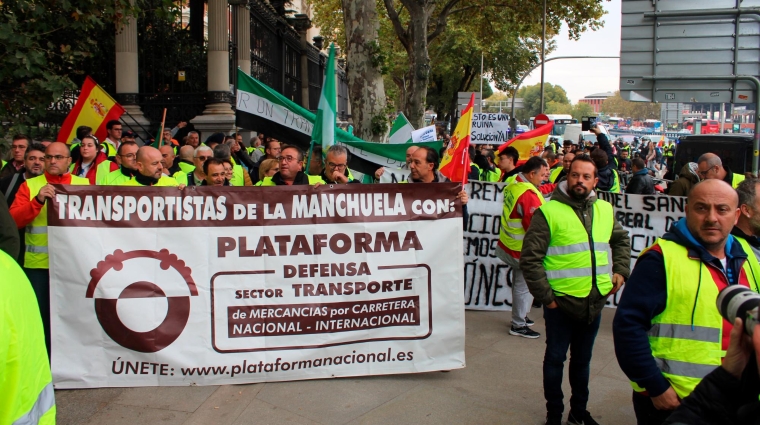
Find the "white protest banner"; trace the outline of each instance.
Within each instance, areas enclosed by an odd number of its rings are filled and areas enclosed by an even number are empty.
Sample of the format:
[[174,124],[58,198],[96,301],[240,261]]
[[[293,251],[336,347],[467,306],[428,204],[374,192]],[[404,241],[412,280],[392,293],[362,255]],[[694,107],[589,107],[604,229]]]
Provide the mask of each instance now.
[[420,129],[412,131],[412,143],[432,142],[436,141],[436,134],[435,125],[424,127]]
[[[466,309],[485,310],[511,310],[511,268],[496,257],[498,246],[500,219],[503,209],[502,204],[503,200],[502,191],[505,184],[479,181],[470,181],[466,188],[470,198],[468,205],[469,218],[463,237],[463,248],[465,257],[464,274],[464,299]],[[631,269],[635,265],[635,261],[639,254],[667,231],[671,224],[685,216],[686,198],[660,195],[634,195],[597,192],[598,196],[613,205],[617,221],[628,231],[631,242]],[[609,298],[607,307],[616,307],[625,287]]]
[[55,388],[75,388],[229,384],[448,370],[464,367],[464,319],[461,251],[455,242],[462,234],[462,213],[455,184],[422,185],[358,185],[264,188],[165,188],[56,186],[56,198],[49,206],[52,338],[52,367]]
[[492,113],[474,113],[472,121],[471,144],[500,144],[509,140],[509,116],[506,114]]

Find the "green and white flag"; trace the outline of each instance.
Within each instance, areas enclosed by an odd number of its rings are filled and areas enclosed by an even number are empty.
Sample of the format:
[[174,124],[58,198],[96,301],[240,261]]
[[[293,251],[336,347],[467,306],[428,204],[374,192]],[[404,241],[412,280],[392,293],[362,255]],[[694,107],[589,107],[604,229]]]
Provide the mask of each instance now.
[[[324,156],[331,145],[335,144],[336,110],[335,65],[335,47],[332,42],[329,49],[329,55],[325,72],[322,89],[315,121],[312,133],[312,146],[321,146]],[[311,156],[311,152],[309,152],[309,159]]]
[[408,120],[403,113],[399,113],[392,126],[389,136],[389,144],[403,144],[412,142],[412,133],[415,129]]
[[[236,109],[236,126],[243,129],[263,132],[268,136],[276,138],[284,143],[298,146],[305,151],[309,148],[317,117],[315,114],[292,101],[268,86],[238,69]],[[402,144],[393,145],[367,142],[333,126],[334,142],[344,145],[352,154],[348,165],[350,169],[371,176],[380,166],[386,169],[381,181],[386,182],[404,181],[408,173],[405,156],[408,145]],[[417,146],[429,146],[437,151],[441,149],[442,141],[415,144]]]

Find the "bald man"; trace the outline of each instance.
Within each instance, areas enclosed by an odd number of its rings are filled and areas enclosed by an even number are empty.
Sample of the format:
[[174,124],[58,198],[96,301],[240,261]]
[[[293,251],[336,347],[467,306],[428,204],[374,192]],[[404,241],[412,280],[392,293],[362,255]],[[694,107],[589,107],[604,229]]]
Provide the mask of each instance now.
[[733,173],[728,167],[723,165],[720,157],[713,153],[705,153],[699,157],[698,162],[697,160],[698,168],[697,173],[701,179],[716,179],[724,181],[732,186],[735,190],[741,182],[745,179],[745,176]]
[[178,166],[180,169],[179,173],[186,175],[194,171],[195,167],[194,162],[194,154],[195,148],[189,145],[185,145],[180,148],[179,153],[179,159]]
[[163,173],[166,175],[171,176],[180,170],[173,146],[163,145],[159,149],[162,156],[162,160],[161,161],[163,169]]
[[687,197],[686,216],[675,223],[665,235],[640,255],[619,303],[613,325],[615,351],[621,368],[632,382],[634,388],[633,405],[639,424],[661,424],[702,379],[722,363],[722,354],[727,350],[732,324],[721,317],[715,305],[719,291],[729,285],[743,285],[757,292],[758,285],[743,247],[730,233],[740,214],[738,195],[728,183],[716,178],[697,183]]
[[163,173],[162,154],[159,150],[151,146],[144,146],[138,149],[136,160],[137,172],[133,178],[120,184],[124,186],[175,186],[181,189],[185,186],[180,184],[174,178],[167,176]]

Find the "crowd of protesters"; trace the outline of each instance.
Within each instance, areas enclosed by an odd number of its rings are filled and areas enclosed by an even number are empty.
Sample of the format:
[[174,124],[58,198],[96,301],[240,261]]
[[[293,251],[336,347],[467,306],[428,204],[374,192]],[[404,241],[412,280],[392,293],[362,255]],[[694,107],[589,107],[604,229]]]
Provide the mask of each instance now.
[[[612,205],[597,197],[598,191],[656,194],[651,169],[673,164],[646,149],[633,156],[625,143],[611,143],[603,132],[592,128],[598,139],[595,147],[553,143],[539,156],[522,163],[515,147],[471,149],[470,178],[480,180],[506,183],[497,256],[513,269],[510,335],[533,339],[540,337],[528,315],[535,298],[543,308],[546,337],[543,377],[547,424],[561,424],[564,409],[563,372],[569,349],[571,353],[569,373],[571,391],[568,424],[597,424],[588,411],[590,362],[605,302],[628,281],[614,324],[615,347],[619,363],[633,384],[633,403],[639,424],[667,424],[670,417],[691,417],[695,408],[709,413],[721,406],[704,406],[705,392],[739,379],[746,362],[734,362],[722,376],[712,376],[721,367],[721,360],[738,332],[713,310],[717,291],[729,285],[743,285],[757,291],[760,268],[755,248],[760,247],[760,203],[755,195],[758,182],[733,173],[713,154],[702,155],[670,188],[688,196],[686,217],[676,222],[665,236],[642,254],[634,271],[630,270],[631,247],[628,232],[616,221]],[[50,279],[47,231],[47,204],[55,195],[55,185],[146,186],[259,186],[359,184],[348,167],[350,152],[338,144],[310,156],[300,148],[260,132],[246,145],[240,134],[213,134],[201,143],[199,133],[191,131],[180,141],[173,139],[184,123],[164,132],[158,142],[138,143],[134,134],[125,131],[118,120],[106,125],[108,137],[100,142],[88,127],[79,127],[71,144],[48,141],[34,142],[23,134],[13,137],[10,156],[0,170],[0,248],[0,272],[28,283],[26,293],[11,294],[26,301],[13,306],[29,317],[29,299],[33,291],[40,314],[27,322],[10,324],[38,337],[32,345],[44,354],[28,355],[30,367],[46,367],[50,352]],[[407,150],[408,183],[433,183],[450,181],[438,171],[440,153],[426,146],[410,146]],[[34,383],[35,403],[45,397],[50,377],[49,368]],[[463,190],[459,194],[466,222],[468,194]],[[11,346],[14,355],[30,354],[32,349]],[[29,400],[18,399],[13,404],[21,414]],[[699,382],[709,375],[711,388],[702,389]],[[383,175],[382,166],[372,175],[377,183]],[[10,290],[0,285],[0,303],[5,295]],[[626,186],[620,174],[631,174]],[[45,414],[54,413],[54,399]]]

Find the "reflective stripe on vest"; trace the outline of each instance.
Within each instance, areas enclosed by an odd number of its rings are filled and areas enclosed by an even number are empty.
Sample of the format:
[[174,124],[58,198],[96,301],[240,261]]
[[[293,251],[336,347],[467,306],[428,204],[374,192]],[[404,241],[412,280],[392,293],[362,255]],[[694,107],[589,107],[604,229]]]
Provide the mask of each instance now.
[[501,226],[499,238],[501,243],[510,250],[518,252],[522,250],[523,240],[527,229],[523,229],[522,218],[511,218],[519,198],[527,191],[532,191],[538,198],[541,204],[545,203],[542,195],[532,183],[528,182],[516,182],[516,181],[504,187],[503,194],[503,211],[500,222]]
[[610,192],[615,193],[620,193],[621,190],[620,185],[620,180],[619,176],[618,171],[613,169],[613,185],[610,190]]
[[[667,294],[665,310],[651,320],[652,327],[648,332],[652,354],[658,367],[680,398],[688,396],[705,376],[720,365],[725,352],[722,348],[723,319],[715,307],[715,300],[718,294],[718,288],[707,265],[696,259],[689,258],[687,248],[675,242],[660,239],[657,243],[662,253],[666,276]],[[750,261],[745,261],[742,267],[747,277],[751,277]],[[642,391],[646,390],[632,382],[635,391]]]
[[0,381],[0,424],[9,425],[54,424],[56,411],[52,381],[44,337],[43,324],[39,312],[39,305],[33,289],[24,272],[12,257],[0,251],[0,310],[0,330],[3,348],[0,352],[0,363],[2,370]]
[[614,225],[613,207],[607,202],[600,200],[595,201],[590,218],[592,226],[590,239],[584,225],[571,207],[554,199],[540,207],[550,229],[551,238],[543,263],[549,283],[557,296],[568,295],[581,298],[588,296],[591,291],[594,278],[601,296],[605,296],[612,290],[611,273],[612,262],[609,243]]
[[55,401],[53,383],[49,383],[42,389],[30,411],[14,421],[11,425],[35,425],[41,423],[40,419],[55,406]]
[[[27,227],[25,234],[25,240],[26,248],[24,258],[24,267],[31,269],[45,269],[49,268],[48,244],[47,225],[47,201],[39,213]],[[47,184],[45,174],[26,180],[30,195],[30,201],[34,202],[34,198],[38,195],[39,191]],[[71,175],[71,185],[89,185],[88,179]]]

